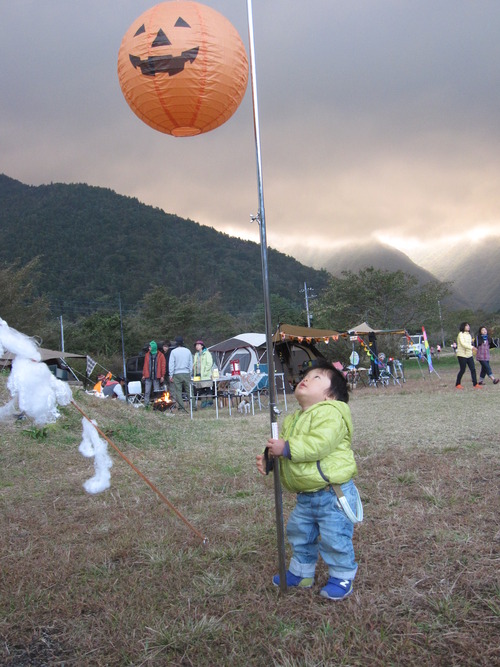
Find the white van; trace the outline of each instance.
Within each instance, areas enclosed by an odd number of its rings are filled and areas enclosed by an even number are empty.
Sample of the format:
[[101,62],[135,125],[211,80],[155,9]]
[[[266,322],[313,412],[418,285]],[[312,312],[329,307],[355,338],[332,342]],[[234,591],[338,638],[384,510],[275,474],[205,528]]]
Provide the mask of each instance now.
[[422,334],[415,335],[411,335],[409,341],[405,336],[401,340],[401,350],[403,354],[407,357],[413,357],[426,354],[424,338]]

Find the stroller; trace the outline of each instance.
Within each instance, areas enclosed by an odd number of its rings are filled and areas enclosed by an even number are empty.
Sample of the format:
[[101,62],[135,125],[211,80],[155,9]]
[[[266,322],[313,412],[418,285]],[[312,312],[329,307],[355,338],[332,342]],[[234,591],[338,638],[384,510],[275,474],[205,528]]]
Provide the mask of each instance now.
[[[379,386],[377,385],[388,386],[392,378],[394,384],[400,384],[399,379],[395,376],[393,374],[391,370],[390,363],[388,362],[384,353],[379,353],[376,361],[374,359],[369,371],[369,386]],[[376,371],[374,374],[374,368],[376,364]]]

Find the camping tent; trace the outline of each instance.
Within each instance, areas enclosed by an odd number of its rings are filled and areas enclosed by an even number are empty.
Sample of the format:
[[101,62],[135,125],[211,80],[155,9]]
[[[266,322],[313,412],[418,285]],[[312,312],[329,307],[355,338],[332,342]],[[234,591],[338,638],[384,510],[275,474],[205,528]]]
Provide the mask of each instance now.
[[239,361],[241,371],[246,372],[253,371],[255,366],[266,354],[266,338],[265,334],[255,333],[243,333],[238,335],[210,347],[209,349],[213,356],[221,375],[230,374],[231,370],[231,361]]

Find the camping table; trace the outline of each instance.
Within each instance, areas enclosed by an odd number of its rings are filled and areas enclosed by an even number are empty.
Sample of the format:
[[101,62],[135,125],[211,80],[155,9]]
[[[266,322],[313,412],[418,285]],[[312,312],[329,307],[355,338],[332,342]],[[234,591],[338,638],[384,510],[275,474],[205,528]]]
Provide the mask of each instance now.
[[358,368],[352,365],[347,367],[347,372],[346,379],[353,390],[360,381],[366,387],[366,382],[363,376],[363,373],[367,373],[369,369],[361,367]]
[[[214,397],[216,408],[216,417],[218,420],[219,414],[219,409],[218,400],[219,396],[224,394],[226,390],[229,394],[229,387],[231,382],[236,376],[229,375],[225,375],[218,378],[212,379],[214,386]],[[190,410],[191,420],[193,417],[193,401],[194,397],[193,390],[193,380],[191,380],[190,387]],[[229,412],[231,415],[231,401],[229,396]]]
[[[250,396],[252,403],[252,414],[254,414],[254,396],[256,388],[263,379],[267,377],[267,373],[257,373],[253,372],[245,375],[225,375],[212,380],[214,384],[214,397],[216,408],[216,418],[219,419],[219,404],[218,400],[221,396],[228,399],[229,416],[231,416],[232,412],[232,398],[240,396]],[[285,411],[287,411],[287,401],[285,387],[284,373],[276,373],[274,378],[280,378],[284,397]],[[190,382],[190,413],[192,419],[193,417],[193,381]],[[259,392],[257,392],[260,410],[262,409]],[[278,392],[276,392],[276,398],[278,403]]]

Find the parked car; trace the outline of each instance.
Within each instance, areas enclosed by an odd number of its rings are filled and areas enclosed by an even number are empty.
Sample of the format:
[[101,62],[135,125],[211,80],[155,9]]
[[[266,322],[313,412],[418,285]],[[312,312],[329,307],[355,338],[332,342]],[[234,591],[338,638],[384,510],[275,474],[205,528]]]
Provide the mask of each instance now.
[[402,337],[400,347],[402,354],[408,358],[411,357],[415,357],[421,355],[425,355],[425,348],[424,337],[420,334],[415,335],[411,335],[409,341],[406,337]]
[[142,377],[145,356],[144,352],[136,356],[130,357],[126,362],[126,376],[127,382],[141,381]]

